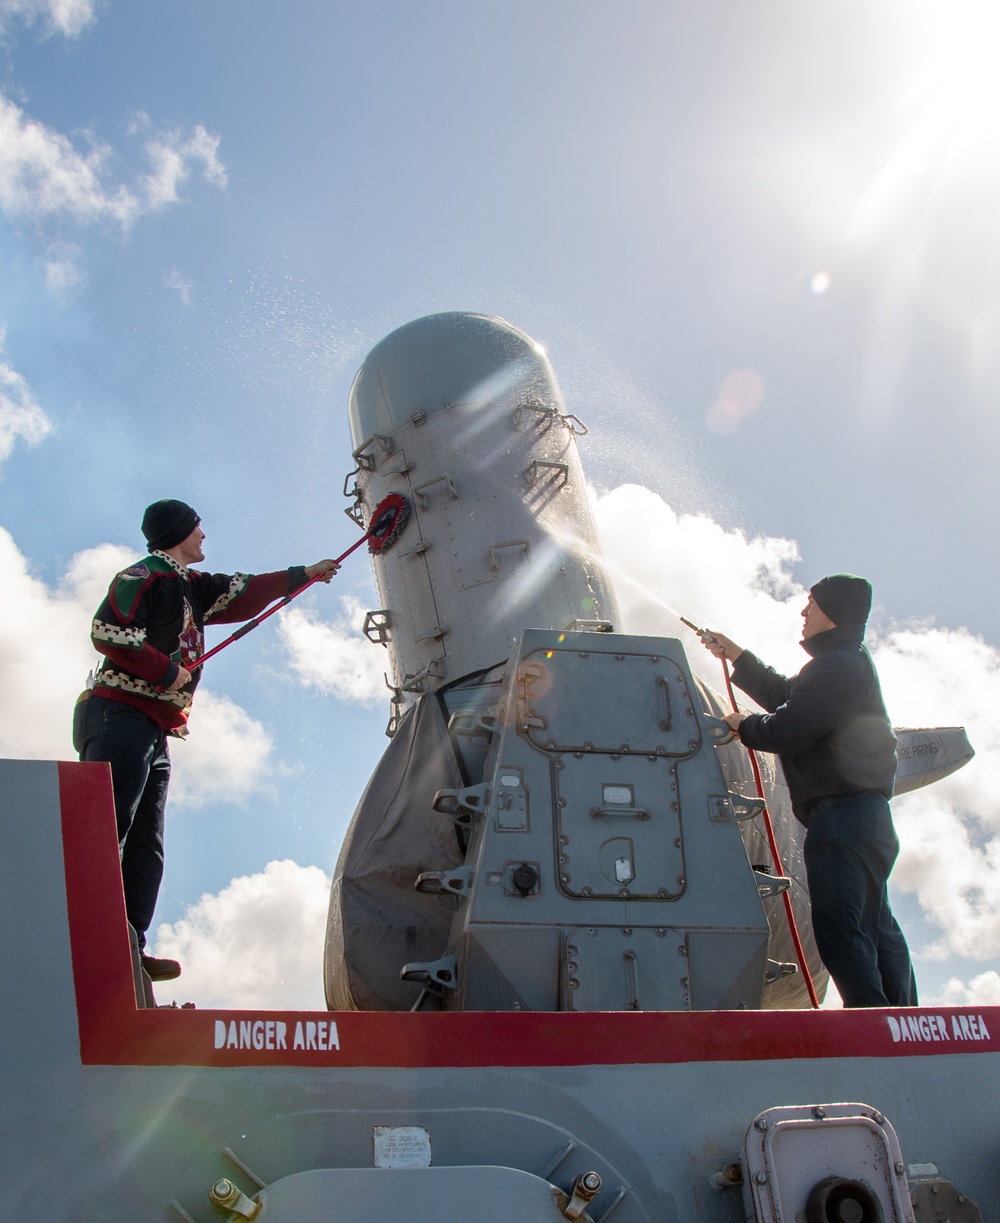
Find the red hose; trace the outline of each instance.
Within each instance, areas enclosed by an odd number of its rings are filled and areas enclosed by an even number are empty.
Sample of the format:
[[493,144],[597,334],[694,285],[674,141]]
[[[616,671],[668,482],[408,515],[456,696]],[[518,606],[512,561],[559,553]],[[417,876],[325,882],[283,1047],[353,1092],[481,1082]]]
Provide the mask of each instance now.
[[[782,893],[788,924],[797,958],[807,989],[812,1007],[819,1010],[820,1004],[806,960],[795,918],[789,889]],[[767,839],[777,875],[785,875],[774,832],[771,816],[766,804],[766,798],[759,763],[755,752],[751,749],[747,749],[759,797],[764,803],[763,816]],[[733,689],[727,658],[723,656],[721,660],[728,694],[734,713],[740,713]]]

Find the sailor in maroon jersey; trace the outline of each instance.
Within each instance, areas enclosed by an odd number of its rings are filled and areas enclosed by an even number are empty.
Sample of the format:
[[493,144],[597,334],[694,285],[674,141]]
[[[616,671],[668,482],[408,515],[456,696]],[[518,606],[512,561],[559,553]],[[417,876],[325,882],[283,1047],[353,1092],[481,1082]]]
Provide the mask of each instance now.
[[332,559],[268,574],[206,574],[188,567],[204,559],[200,518],[192,508],[179,500],[161,500],[147,507],[141,526],[151,554],[117,574],[92,623],[92,643],[103,658],[90,696],[78,709],[75,744],[82,760],[109,762],[111,768],[127,916],[137,935],[143,965],[153,980],[170,980],[181,973],[178,963],[145,955],[145,937],[151,923],[163,871],[164,817],[170,766],[167,738],[187,735],[187,720],[202,669],[187,669],[204,651],[204,625],[239,622],[254,617],[271,603],[297,591],[313,577],[328,583],[338,567]]

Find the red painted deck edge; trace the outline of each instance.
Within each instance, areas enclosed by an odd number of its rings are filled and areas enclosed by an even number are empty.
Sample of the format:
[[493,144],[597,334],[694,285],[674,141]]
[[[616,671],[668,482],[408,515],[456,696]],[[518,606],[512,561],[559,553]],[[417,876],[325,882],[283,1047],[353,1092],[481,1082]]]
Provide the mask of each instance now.
[[[89,1065],[200,1066],[392,1067],[565,1066],[928,1055],[1000,1051],[1000,1007],[841,1011],[515,1013],[432,1013],[152,1010],[136,1008],[115,834],[110,775],[105,765],[58,763],[69,926],[82,1062]],[[293,1049],[296,1025],[324,1024],[328,1045],[332,1020],[339,1049]],[[241,1022],[251,1037],[249,1048],[215,1048],[218,1031],[239,1033]],[[254,1031],[263,1046],[270,1024],[285,1024],[286,1049],[253,1048]],[[960,1035],[953,1022],[972,1016],[985,1027],[979,1039]],[[893,1040],[903,1014],[918,1026],[909,1038]]]

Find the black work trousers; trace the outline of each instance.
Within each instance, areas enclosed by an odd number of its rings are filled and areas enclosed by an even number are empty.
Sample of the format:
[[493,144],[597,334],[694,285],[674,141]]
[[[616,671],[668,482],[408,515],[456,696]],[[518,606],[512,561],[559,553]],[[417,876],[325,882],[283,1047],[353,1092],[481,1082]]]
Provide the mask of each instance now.
[[887,881],[899,849],[887,800],[880,793],[870,792],[821,799],[810,811],[804,853],[812,907],[812,924],[819,953],[834,981],[846,1007],[917,1006],[916,986],[907,944],[888,902]]
[[127,918],[137,933],[140,950],[145,947],[146,933],[151,925],[163,872],[165,809],[170,770],[167,733],[142,712],[122,702],[92,695],[87,701],[80,760],[110,763]]

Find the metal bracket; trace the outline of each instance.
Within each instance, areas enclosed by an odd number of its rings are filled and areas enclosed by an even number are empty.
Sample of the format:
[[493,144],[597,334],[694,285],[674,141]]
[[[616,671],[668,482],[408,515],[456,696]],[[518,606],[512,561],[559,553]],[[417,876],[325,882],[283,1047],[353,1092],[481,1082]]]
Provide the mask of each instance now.
[[473,745],[486,749],[492,736],[499,731],[499,716],[498,707],[476,713],[457,712],[451,715],[448,725],[449,734],[472,741]]
[[576,618],[566,625],[564,631],[574,631],[604,633],[611,633],[616,630],[612,621],[604,620],[581,619]]
[[526,557],[530,556],[531,546],[529,539],[520,539],[493,544],[488,547],[488,558],[491,571],[498,572],[501,567],[497,552],[504,549],[519,548],[524,552]]
[[949,1223],[982,1223],[983,1215],[978,1206],[950,1182],[941,1178],[910,1182],[911,1201],[917,1218],[932,1221],[945,1220]]
[[737,736],[728,723],[721,719],[710,716],[706,716],[705,720],[708,730],[710,740],[715,747],[723,746],[733,741]]
[[798,965],[794,963],[780,962],[768,959],[765,974],[764,983],[765,987],[770,985],[788,976],[797,974],[798,970]]
[[412,491],[420,509],[426,511],[429,507],[429,498],[424,490],[442,482],[446,484],[449,497],[452,500],[458,499],[459,495],[455,484],[451,477],[445,473],[434,478],[417,487]]
[[750,797],[734,792],[728,792],[724,795],[708,795],[709,817],[715,821],[736,821],[743,822],[759,815],[766,809],[766,800],[756,797]]
[[773,876],[757,870],[753,871],[759,895],[763,900],[779,895],[788,890],[791,884],[791,878],[783,876]]
[[556,472],[556,488],[560,489],[566,486],[568,479],[569,465],[566,463],[540,460],[536,459],[531,462],[526,471],[526,476],[529,487],[539,481],[541,468]]
[[420,873],[417,877],[414,885],[416,891],[427,894],[438,894],[443,893],[459,895],[468,895],[471,890],[475,872],[473,866],[465,866],[449,871],[429,871]]
[[400,973],[400,980],[424,983],[429,992],[441,993],[445,990],[458,990],[457,956],[451,955],[432,962],[416,962],[405,965]]
[[562,1212],[567,1219],[578,1220],[590,1203],[599,1192],[602,1184],[602,1179],[596,1171],[591,1171],[580,1174],[575,1180],[567,1203]]
[[588,433],[588,429],[578,417],[572,414],[561,414],[554,406],[538,401],[528,400],[516,407],[512,413],[511,422],[514,429],[518,430],[523,427],[525,414],[530,413],[535,414],[535,423],[544,434],[556,423],[562,424],[572,433],[580,437]]
[[396,553],[400,558],[405,557],[424,554],[430,549],[431,543],[426,540],[422,540],[411,548]]
[[527,700],[527,689],[533,683],[542,679],[545,674],[545,670],[539,663],[529,662],[523,662],[517,670],[516,679],[518,690]]
[[511,424],[516,431],[525,426],[527,413],[534,414],[534,419],[531,423],[536,425],[543,432],[547,432],[555,421],[562,418],[555,407],[536,400],[527,400],[514,408],[511,417]]
[[368,640],[376,644],[386,645],[390,640],[391,613],[388,609],[368,610],[364,621],[362,631]]
[[423,683],[429,679],[439,679],[444,677],[444,671],[440,660],[435,659],[430,662],[416,674],[405,678],[399,686],[399,691],[406,692],[420,693],[424,692]]
[[745,796],[731,791],[728,796],[735,818],[741,822],[760,816],[766,809],[766,799],[756,796]]
[[352,521],[362,529],[366,529],[365,524],[361,498],[359,497],[352,506],[345,508],[344,512]]
[[348,490],[348,483],[351,479],[359,474],[361,468],[357,467],[345,475],[343,487],[343,494],[345,498],[349,497],[359,499],[360,492],[356,480],[352,489]]
[[394,453],[395,447],[391,437],[375,433],[368,437],[356,450],[352,452],[352,456],[357,464],[359,469],[368,472],[374,471],[377,465],[375,455],[366,453],[373,444],[378,444],[387,456]]
[[402,689],[397,687],[389,681],[388,676],[384,674],[384,681],[386,686],[392,694],[390,701],[390,715],[384,734],[391,739],[397,732],[404,713],[403,707],[405,703]]
[[490,799],[490,784],[485,782],[462,789],[441,789],[436,792],[432,801],[432,809],[436,812],[452,816],[456,823],[470,825],[472,817],[485,811]]
[[223,1178],[216,1181],[209,1190],[209,1200],[212,1205],[225,1209],[248,1220],[253,1220],[260,1212],[262,1207],[260,1202],[255,1202],[248,1198],[229,1179]]

